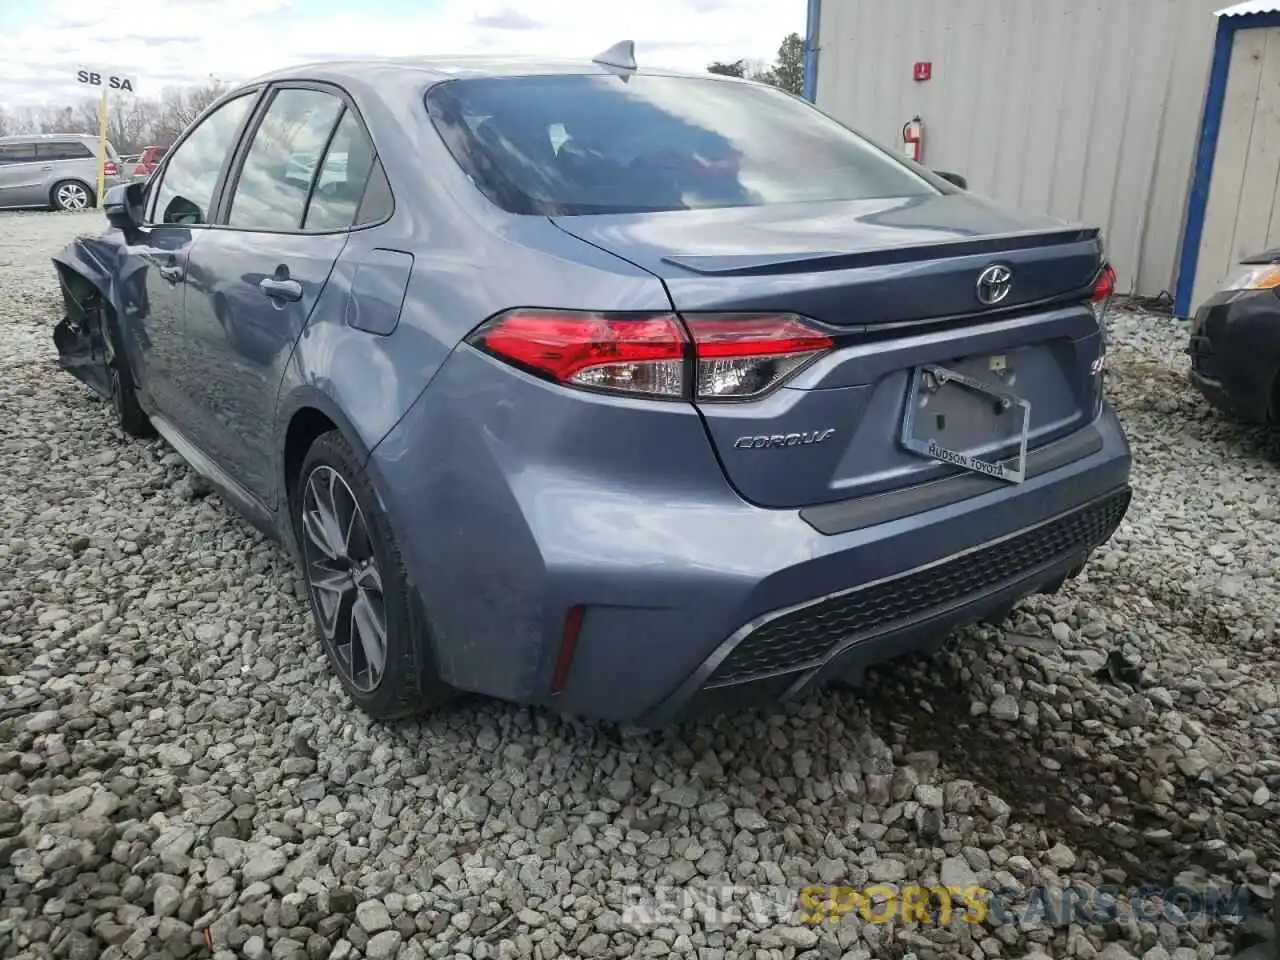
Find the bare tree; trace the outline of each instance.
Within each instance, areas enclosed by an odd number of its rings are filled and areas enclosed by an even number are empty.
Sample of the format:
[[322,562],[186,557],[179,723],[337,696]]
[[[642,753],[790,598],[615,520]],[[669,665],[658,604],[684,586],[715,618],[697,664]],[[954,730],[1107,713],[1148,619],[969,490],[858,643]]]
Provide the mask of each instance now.
[[226,86],[220,81],[212,80],[207,84],[194,88],[169,88],[165,90],[155,108],[151,130],[152,142],[161,145],[169,144],[211,104],[226,91]]
[[[108,138],[118,152],[125,155],[137,153],[149,145],[168,146],[208,106],[226,90],[226,85],[212,77],[208,83],[192,88],[175,87],[164,90],[159,97],[128,96],[118,95],[111,98],[108,116]],[[96,135],[99,129],[99,100],[91,99],[68,103],[51,103],[15,109],[0,108],[0,135],[8,133],[68,133]]]

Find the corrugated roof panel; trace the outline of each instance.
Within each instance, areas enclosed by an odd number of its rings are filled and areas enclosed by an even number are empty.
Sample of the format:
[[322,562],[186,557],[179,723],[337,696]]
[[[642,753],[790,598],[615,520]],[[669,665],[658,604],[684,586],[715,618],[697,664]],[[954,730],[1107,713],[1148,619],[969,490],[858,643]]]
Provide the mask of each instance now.
[[1215,16],[1222,17],[1228,17],[1266,13],[1280,12],[1280,0],[1244,0],[1244,1],[1216,11]]

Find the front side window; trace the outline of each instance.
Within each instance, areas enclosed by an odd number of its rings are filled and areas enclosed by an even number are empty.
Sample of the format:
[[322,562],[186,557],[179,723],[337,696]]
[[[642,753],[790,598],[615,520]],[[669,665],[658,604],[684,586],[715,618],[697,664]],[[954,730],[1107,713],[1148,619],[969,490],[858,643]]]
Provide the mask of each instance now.
[[557,215],[654,211],[929,195],[941,192],[932,182],[819,111],[771,87],[695,77],[564,75],[461,79],[438,84],[427,93],[428,112],[454,158],[493,202],[512,212]]
[[36,147],[32,142],[23,144],[0,144],[0,164],[7,164],[31,162],[36,161]]
[[203,120],[193,132],[178,145],[164,170],[157,190],[154,217],[163,223],[208,224],[217,183],[228,154],[234,146],[240,128],[254,100],[254,94],[248,93],[227,102]]
[[[292,231],[301,229],[317,165],[321,163],[327,145],[344,110],[343,101],[332,94],[310,89],[283,89],[276,94],[255,134],[246,156],[232,197],[228,221],[229,226],[247,230]],[[330,172],[331,185],[339,173]]]

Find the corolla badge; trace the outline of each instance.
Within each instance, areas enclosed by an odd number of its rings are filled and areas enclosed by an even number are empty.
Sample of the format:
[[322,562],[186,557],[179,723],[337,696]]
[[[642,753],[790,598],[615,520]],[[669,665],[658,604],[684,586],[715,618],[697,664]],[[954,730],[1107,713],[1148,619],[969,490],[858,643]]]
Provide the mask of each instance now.
[[977,300],[986,305],[996,305],[1005,299],[1011,291],[1012,281],[1012,271],[1008,267],[998,264],[992,264],[984,269],[977,280],[976,289]]
[[797,433],[750,436],[739,437],[732,446],[737,449],[751,449],[782,448],[809,445],[826,441],[837,431],[833,428]]

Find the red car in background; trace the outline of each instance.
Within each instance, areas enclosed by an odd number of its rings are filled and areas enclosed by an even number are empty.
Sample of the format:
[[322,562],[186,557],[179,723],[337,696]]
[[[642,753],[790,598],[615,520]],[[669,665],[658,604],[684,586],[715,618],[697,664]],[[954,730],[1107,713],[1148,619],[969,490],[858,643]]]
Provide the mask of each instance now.
[[166,146],[149,146],[145,147],[133,172],[133,177],[149,177],[170,148]]

